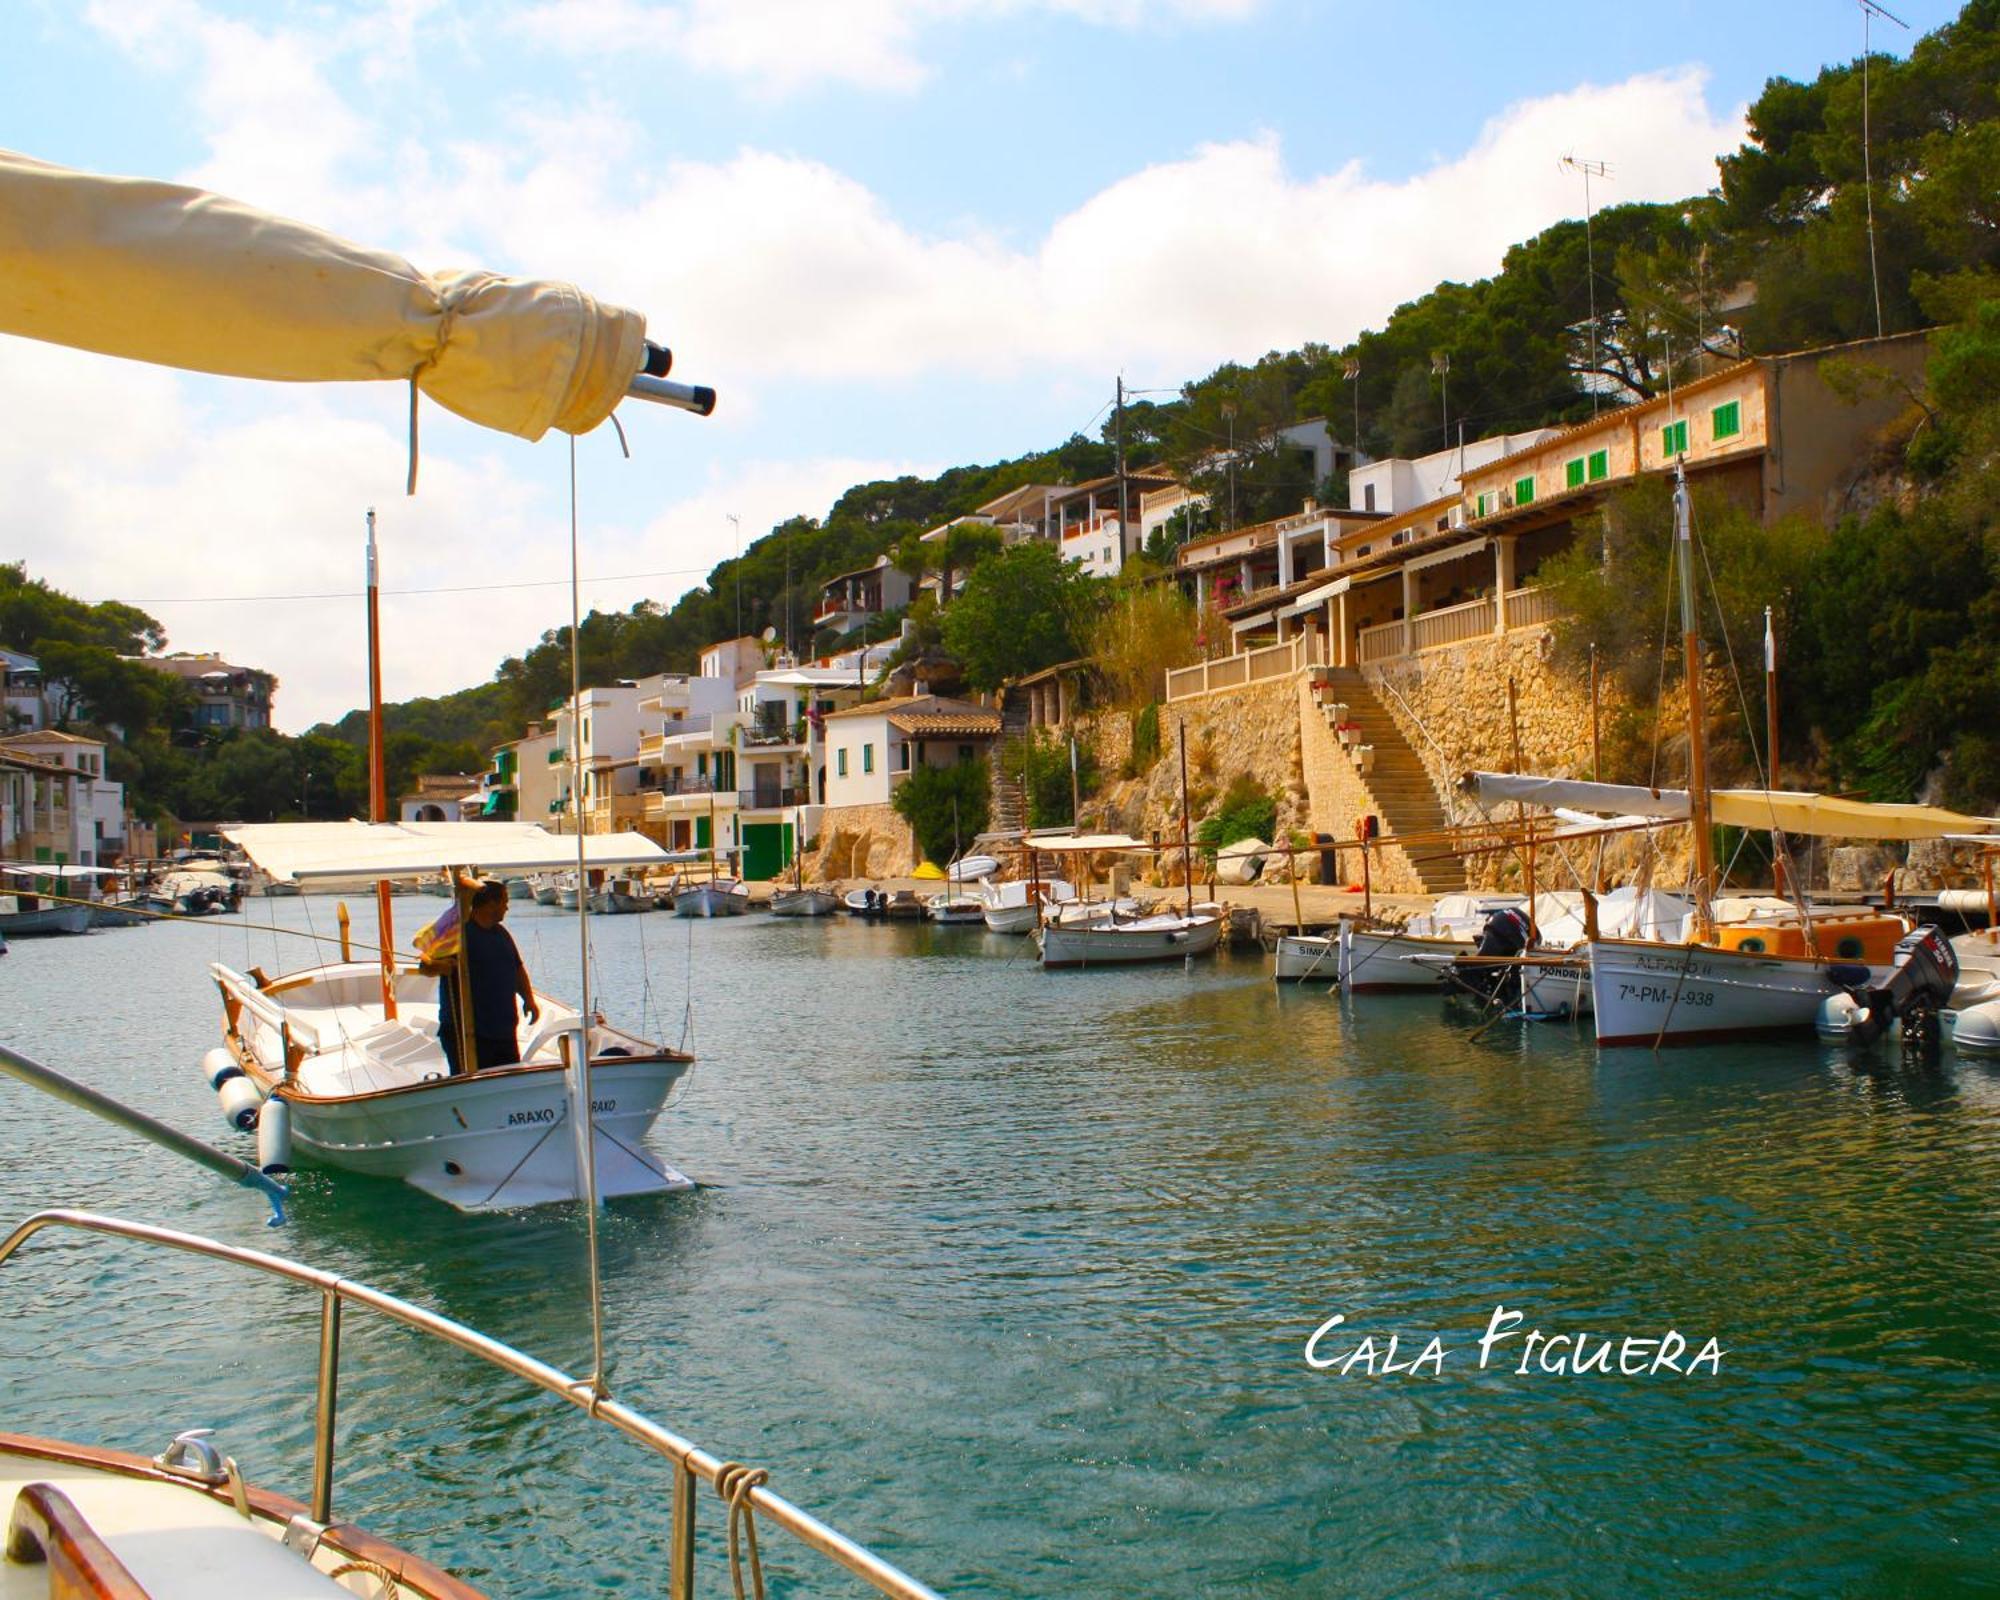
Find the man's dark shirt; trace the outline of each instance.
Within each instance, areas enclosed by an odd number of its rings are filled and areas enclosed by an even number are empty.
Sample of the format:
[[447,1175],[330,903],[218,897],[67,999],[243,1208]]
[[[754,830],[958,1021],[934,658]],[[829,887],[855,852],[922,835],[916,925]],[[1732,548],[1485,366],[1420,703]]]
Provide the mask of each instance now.
[[[470,994],[474,1037],[510,1040],[517,1036],[516,982],[520,961],[516,945],[503,925],[488,930],[468,920],[464,933],[464,948]],[[440,983],[441,1029],[452,1033],[456,998],[456,984],[449,976]],[[457,1044],[454,1032],[450,1043]]]

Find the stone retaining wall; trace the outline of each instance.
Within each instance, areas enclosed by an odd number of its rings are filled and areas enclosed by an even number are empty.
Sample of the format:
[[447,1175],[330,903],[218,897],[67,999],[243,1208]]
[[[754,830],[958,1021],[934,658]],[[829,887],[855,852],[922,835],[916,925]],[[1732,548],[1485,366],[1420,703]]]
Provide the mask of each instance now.
[[808,882],[907,876],[920,862],[912,828],[888,804],[829,807],[822,813],[818,851],[806,859],[804,872]]

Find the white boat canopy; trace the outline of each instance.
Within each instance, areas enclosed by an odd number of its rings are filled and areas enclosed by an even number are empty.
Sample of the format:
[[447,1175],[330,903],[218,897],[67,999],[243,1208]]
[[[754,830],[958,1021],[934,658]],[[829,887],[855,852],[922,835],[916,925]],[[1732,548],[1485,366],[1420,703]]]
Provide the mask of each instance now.
[[1047,838],[1030,837],[1028,841],[1034,850],[1053,853],[1142,852],[1151,853],[1155,847],[1148,842],[1122,834],[1104,834]]
[[26,878],[77,879],[92,879],[120,874],[120,868],[49,863],[37,864],[8,864],[0,864],[0,873]]
[[[286,823],[236,826],[224,830],[224,836],[244,850],[257,866],[281,883],[334,878],[423,878],[454,868],[512,875],[575,868],[578,857],[576,837],[552,834],[534,824],[498,822],[372,823],[350,821],[333,823]],[[584,865],[593,869],[657,866],[671,859],[656,843],[638,833],[584,835]]]
[[[1716,823],[1752,830],[1780,830],[1788,834],[1887,840],[1925,839],[1988,832],[2000,827],[2000,818],[1975,817],[1925,805],[1868,803],[1803,792],[1754,789],[1720,789],[1711,792],[1711,814]],[[1573,810],[1685,821],[1689,815],[1688,791],[1474,771],[1479,802],[1487,806],[1507,801]]]
[[646,360],[643,316],[599,301],[572,285],[465,271],[426,275],[398,257],[197,189],[156,181],[81,173],[0,150],[0,331],[161,365],[238,377],[283,381],[405,380],[470,421],[534,441],[551,428],[586,433],[609,416]]

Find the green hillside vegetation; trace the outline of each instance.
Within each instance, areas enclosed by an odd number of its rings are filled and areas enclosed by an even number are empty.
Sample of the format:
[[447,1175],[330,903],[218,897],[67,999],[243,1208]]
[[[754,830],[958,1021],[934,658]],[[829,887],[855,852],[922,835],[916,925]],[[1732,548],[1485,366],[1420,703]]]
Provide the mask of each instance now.
[[[1416,454],[1481,434],[1580,419],[1596,405],[1650,398],[1706,360],[1831,344],[1876,333],[1861,149],[1861,69],[1858,61],[1825,68],[1810,84],[1774,77],[1749,111],[1749,141],[1721,161],[1717,188],[1679,203],[1608,206],[1585,224],[1565,221],[1510,249],[1491,278],[1435,286],[1344,347],[1316,343],[1217,368],[1169,400],[1128,403],[1122,421],[1128,468],[1158,463],[1210,495],[1212,511],[1178,523],[1177,537],[1277,516],[1345,486],[1309,481],[1298,454],[1269,441],[1271,430],[1318,415],[1370,454]],[[1718,507],[1704,529],[1729,576],[1734,639],[1767,602],[1779,607],[1787,655],[1785,737],[1820,780],[1903,798],[1942,756],[1959,800],[2000,798],[2000,756],[1989,733],[2000,633],[1993,524],[1992,307],[2000,286],[2000,0],[1971,0],[1952,23],[1917,41],[1907,60],[1872,59],[1869,114],[1882,332],[1945,324],[1927,393],[1912,396],[1911,425],[1883,465],[1910,493],[1834,530],[1734,530]],[[1076,483],[1115,471],[1115,416],[1099,432],[1012,461],[854,486],[820,519],[800,515],[773,529],[676,601],[587,616],[579,639],[586,682],[692,669],[703,645],[765,628],[817,652],[837,641],[809,635],[809,618],[824,580],[892,553],[908,571],[925,557],[914,536],[1024,482]],[[422,766],[455,769],[561,701],[569,684],[567,627],[502,662],[488,684],[388,709],[397,780]],[[979,685],[1088,645],[1105,632],[1106,594],[1063,607],[1063,625],[1024,650],[1003,607],[958,604],[939,617],[917,607],[926,641],[957,652]],[[354,807],[361,718],[354,714],[297,742],[272,737],[261,794],[275,802],[281,770],[336,772],[327,801]],[[197,798],[168,746],[141,783],[149,805],[173,808]],[[1598,641],[1612,667],[1644,676],[1657,660],[1656,642],[1611,630]],[[107,707],[133,684],[93,655],[63,665]],[[1660,507],[1635,503],[1613,513],[1630,524],[1630,560],[1648,556]],[[1000,583],[977,540],[959,542],[969,600]],[[0,596],[0,641],[34,650],[36,623],[17,627]],[[81,624],[49,639],[86,651],[110,648]],[[124,637],[154,640],[158,624],[131,612]],[[1589,574],[1576,571],[1569,592],[1586,609]],[[169,717],[139,706],[133,726]]]

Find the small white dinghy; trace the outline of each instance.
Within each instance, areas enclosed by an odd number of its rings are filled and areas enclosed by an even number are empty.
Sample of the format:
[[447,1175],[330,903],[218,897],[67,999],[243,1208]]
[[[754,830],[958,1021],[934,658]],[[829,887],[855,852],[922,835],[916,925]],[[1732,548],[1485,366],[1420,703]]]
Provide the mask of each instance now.
[[1038,883],[1027,880],[996,882],[986,879],[978,885],[984,919],[990,931],[1013,935],[1024,935],[1032,932],[1040,923],[1047,907],[1059,906],[1076,900],[1075,887],[1064,879],[1044,880]]

